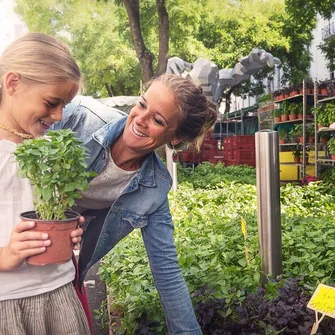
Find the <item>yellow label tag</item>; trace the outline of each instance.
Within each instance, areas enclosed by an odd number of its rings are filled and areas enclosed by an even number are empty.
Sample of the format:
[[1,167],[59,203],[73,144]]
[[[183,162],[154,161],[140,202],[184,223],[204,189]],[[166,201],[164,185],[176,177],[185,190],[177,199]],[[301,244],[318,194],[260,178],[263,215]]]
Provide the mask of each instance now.
[[335,318],[335,288],[333,287],[322,284],[319,284],[308,304],[307,307],[321,313],[333,318]]

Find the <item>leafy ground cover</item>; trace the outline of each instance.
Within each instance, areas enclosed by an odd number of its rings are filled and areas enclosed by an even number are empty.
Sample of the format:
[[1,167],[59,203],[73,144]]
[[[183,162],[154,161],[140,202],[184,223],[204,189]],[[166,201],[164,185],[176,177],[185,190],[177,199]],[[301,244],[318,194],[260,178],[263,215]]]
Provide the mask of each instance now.
[[[307,334],[306,329],[310,329],[314,319],[314,313],[306,308],[307,302],[319,283],[334,285],[333,261],[335,254],[335,226],[334,219],[335,205],[334,198],[322,184],[314,183],[304,187],[288,185],[281,188],[283,276],[269,283],[264,289],[259,286],[259,267],[260,261],[258,253],[257,206],[255,178],[255,169],[248,167],[226,167],[206,163],[199,166],[194,170],[185,168],[178,171],[179,185],[178,191],[169,195],[170,205],[175,225],[175,240],[179,256],[179,261],[194,302],[198,318],[205,334]],[[104,259],[100,272],[113,294],[115,303],[124,315],[122,329],[122,334],[165,334],[164,316],[159,304],[158,295],[155,289],[139,231],[135,231]],[[324,320],[321,324],[322,334],[334,334],[335,330],[333,320]],[[241,222],[244,220],[246,224],[242,230]],[[242,234],[245,228],[247,235]]]

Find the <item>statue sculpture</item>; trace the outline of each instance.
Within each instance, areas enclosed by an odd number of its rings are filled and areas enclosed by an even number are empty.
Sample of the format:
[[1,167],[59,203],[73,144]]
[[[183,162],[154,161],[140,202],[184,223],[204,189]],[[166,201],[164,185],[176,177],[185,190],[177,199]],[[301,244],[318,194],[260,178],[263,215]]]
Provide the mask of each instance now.
[[211,98],[214,102],[218,102],[224,91],[228,87],[232,87],[237,85],[244,81],[248,80],[252,75],[267,66],[271,67],[281,64],[280,60],[269,53],[262,49],[253,49],[249,55],[240,59],[233,68],[219,70],[217,65],[209,61],[199,57],[193,64],[184,61],[178,57],[173,57],[168,60],[167,67],[167,73],[173,73],[179,75],[189,76],[196,84],[201,85],[205,94]]

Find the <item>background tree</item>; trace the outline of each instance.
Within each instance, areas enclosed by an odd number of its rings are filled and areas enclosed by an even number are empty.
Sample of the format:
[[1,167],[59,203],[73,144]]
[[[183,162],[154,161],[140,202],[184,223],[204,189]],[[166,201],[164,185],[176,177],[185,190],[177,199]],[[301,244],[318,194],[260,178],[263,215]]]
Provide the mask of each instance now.
[[[295,22],[297,27],[303,27],[304,30],[308,31],[308,34],[311,34],[312,30],[315,28],[318,15],[327,20],[330,20],[332,16],[335,12],[335,1],[331,0],[285,0],[287,11],[290,16],[292,22]],[[328,62],[328,67],[331,71],[335,71],[335,36],[332,36],[319,45],[319,47],[324,54],[326,59]]]
[[[162,0],[109,0],[104,1],[86,0],[79,1],[65,0],[17,0],[17,11],[24,19],[31,31],[41,31],[63,38],[71,45],[74,56],[78,61],[84,74],[87,93],[97,97],[103,96],[140,94],[140,77],[144,83],[152,77],[165,71],[167,58],[176,56],[193,63],[197,58],[202,57],[216,63],[220,69],[233,67],[240,58],[248,54],[255,47],[264,49],[283,60],[284,80],[300,80],[307,75],[309,56],[306,46],[311,42],[303,27],[295,27],[294,23],[285,11],[284,0],[251,0],[247,1],[213,0],[170,0],[166,2]],[[256,75],[254,80],[233,89],[240,94],[249,93],[254,94],[263,89],[261,79],[272,75],[267,69]]]

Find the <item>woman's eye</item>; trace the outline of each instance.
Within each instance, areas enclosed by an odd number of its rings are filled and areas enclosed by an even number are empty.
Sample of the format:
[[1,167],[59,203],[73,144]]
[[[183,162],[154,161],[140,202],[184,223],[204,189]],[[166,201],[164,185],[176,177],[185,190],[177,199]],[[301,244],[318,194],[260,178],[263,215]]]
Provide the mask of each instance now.
[[49,101],[47,101],[47,104],[48,106],[53,108],[57,106],[59,104],[57,103],[53,103]]
[[164,125],[162,121],[156,117],[154,116],[153,118],[155,122],[156,123],[161,126],[163,126]]
[[146,107],[144,103],[140,101],[139,104],[142,109],[145,109]]

